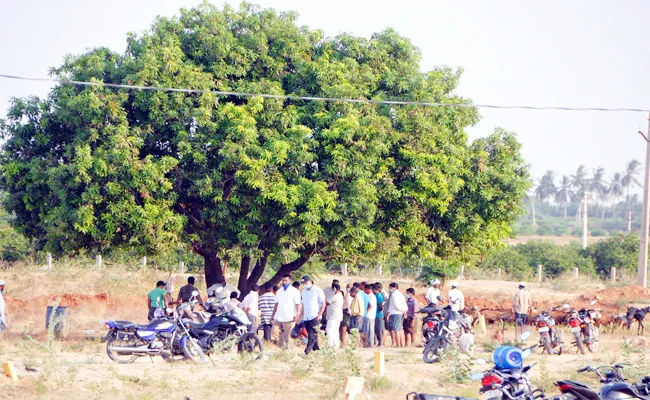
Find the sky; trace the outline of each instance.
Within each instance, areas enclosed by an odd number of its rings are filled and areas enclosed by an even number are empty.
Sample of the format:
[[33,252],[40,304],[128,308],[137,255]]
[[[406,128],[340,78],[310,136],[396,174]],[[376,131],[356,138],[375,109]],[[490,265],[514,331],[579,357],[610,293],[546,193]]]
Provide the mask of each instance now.
[[[490,0],[420,1],[352,0],[258,0],[251,2],[282,11],[299,12],[299,24],[323,30],[329,37],[344,32],[367,37],[390,26],[409,39],[422,51],[422,71],[444,65],[463,68],[464,72],[457,93],[479,104],[627,108],[650,109],[650,56],[645,22],[650,12],[650,0],[605,1],[598,0],[529,2]],[[149,28],[156,15],[173,16],[182,8],[199,4],[197,0],[58,0],[0,0],[0,74],[46,77],[50,68],[61,64],[66,54],[77,54],[94,47],[108,47],[116,51],[124,51],[127,31],[140,32]],[[645,160],[645,143],[637,131],[648,129],[648,115],[641,113],[538,111],[481,109],[481,122],[469,130],[471,139],[487,135],[497,127],[515,132],[523,146],[522,152],[536,178],[551,168],[558,176],[571,174],[583,163],[590,171],[602,165],[610,176],[616,171],[621,171],[630,159]],[[51,84],[0,79],[0,119],[5,116],[11,98],[33,95],[46,96]],[[237,8],[239,1],[226,1]],[[224,1],[212,1],[220,7]]]

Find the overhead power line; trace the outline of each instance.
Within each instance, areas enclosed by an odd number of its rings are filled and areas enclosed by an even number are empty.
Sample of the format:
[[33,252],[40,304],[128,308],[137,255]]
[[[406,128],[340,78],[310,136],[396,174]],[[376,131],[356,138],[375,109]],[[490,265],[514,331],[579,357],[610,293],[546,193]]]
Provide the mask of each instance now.
[[27,81],[35,81],[86,86],[102,86],[121,89],[162,91],[195,94],[211,93],[216,95],[238,97],[257,97],[290,100],[336,102],[365,104],[408,105],[432,107],[473,108],[502,109],[537,110],[572,111],[620,112],[640,112],[649,113],[650,109],[628,108],[583,107],[541,106],[515,105],[473,104],[457,103],[425,102],[412,101],[359,99],[290,95],[280,95],[264,93],[254,93],[183,88],[172,88],[153,86],[146,86],[70,80],[54,78],[37,78],[0,74],[0,78]]

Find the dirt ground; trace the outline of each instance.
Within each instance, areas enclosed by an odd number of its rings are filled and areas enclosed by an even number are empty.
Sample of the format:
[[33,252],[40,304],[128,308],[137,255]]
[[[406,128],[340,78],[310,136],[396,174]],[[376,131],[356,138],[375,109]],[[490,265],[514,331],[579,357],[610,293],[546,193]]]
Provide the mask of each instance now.
[[[422,363],[422,348],[397,349],[385,348],[386,375],[378,378],[373,371],[374,349],[342,349],[335,352],[327,351],[307,357],[302,356],[300,347],[285,353],[269,344],[262,361],[256,362],[233,353],[214,356],[203,365],[180,363],[168,364],[158,358],[143,358],[130,365],[115,364],[106,355],[104,346],[97,341],[104,332],[104,320],[119,319],[146,322],[145,296],[151,282],[166,278],[161,271],[93,271],[75,269],[55,274],[34,270],[13,271],[0,277],[7,281],[7,310],[11,332],[0,337],[0,362],[14,362],[20,379],[16,383],[0,376],[0,397],[22,399],[67,399],[73,396],[82,398],[153,399],[162,396],[171,399],[211,399],[216,398],[245,399],[263,394],[266,399],[343,399],[342,385],[346,376],[362,376],[367,380],[362,398],[375,399],[398,399],[413,391],[476,397],[480,384],[466,380],[471,372],[485,369],[474,364],[476,357],[490,358],[495,345],[496,326],[490,326],[486,335],[476,331],[474,356],[452,354],[440,363],[429,365]],[[650,374],[650,362],[646,361],[649,341],[634,337],[634,331],[620,330],[601,334],[600,350],[595,354],[579,355],[567,340],[564,355],[551,357],[537,353],[527,361],[536,365],[531,372],[533,383],[551,394],[557,393],[552,382],[558,379],[577,379],[597,386],[592,377],[577,375],[576,370],[589,364],[596,365],[627,361],[632,364],[628,374],[632,379],[641,374]],[[607,286],[601,282],[578,281],[550,282],[528,285],[537,308],[542,309],[565,303],[575,307],[583,306],[597,296],[604,316],[624,311],[629,304],[645,304],[650,297],[649,290],[627,286]],[[517,282],[464,281],[459,283],[467,298],[468,308],[475,308],[485,315],[508,315]],[[48,341],[44,327],[46,306],[57,304],[71,308],[68,321],[69,335],[63,341]],[[426,289],[407,279],[397,279],[402,289],[413,285],[421,295]],[[515,330],[508,326],[504,339],[515,340]],[[333,277],[318,277],[318,284],[325,286]],[[535,344],[538,335],[534,332],[527,345]],[[177,290],[185,277],[177,276]],[[353,278],[338,277],[344,284]]]

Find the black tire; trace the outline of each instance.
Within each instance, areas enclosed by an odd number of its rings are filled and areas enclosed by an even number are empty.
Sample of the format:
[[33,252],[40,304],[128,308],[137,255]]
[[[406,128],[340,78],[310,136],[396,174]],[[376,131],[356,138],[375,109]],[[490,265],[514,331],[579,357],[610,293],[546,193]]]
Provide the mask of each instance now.
[[182,348],[183,354],[186,359],[196,363],[203,363],[205,360],[205,356],[203,350],[200,345],[195,339],[191,338],[187,338]]
[[106,346],[106,350],[107,354],[111,360],[119,364],[129,364],[134,362],[138,357],[137,355],[120,355],[112,350],[113,344],[117,339],[117,335],[112,335],[108,340]]
[[553,349],[551,345],[551,341],[549,336],[543,336],[541,340],[542,340],[542,343],[548,355],[552,355],[554,354]]
[[260,338],[256,334],[252,333],[246,333],[243,337],[238,346],[239,353],[245,352],[253,355],[255,360],[260,360],[263,356],[263,350],[264,352],[263,344]]
[[584,355],[585,354],[586,354],[583,343],[582,339],[581,334],[580,332],[575,332],[574,335],[575,343],[580,353]]
[[423,359],[425,363],[430,364],[435,362],[439,360],[440,354],[447,350],[448,343],[444,337],[439,336],[430,341],[425,347],[423,355]]

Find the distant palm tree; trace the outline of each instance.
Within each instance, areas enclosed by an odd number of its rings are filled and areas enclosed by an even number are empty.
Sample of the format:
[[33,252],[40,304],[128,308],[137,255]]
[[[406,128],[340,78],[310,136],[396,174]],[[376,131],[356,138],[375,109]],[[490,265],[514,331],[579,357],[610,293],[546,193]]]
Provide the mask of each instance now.
[[623,178],[623,174],[617,171],[614,175],[609,185],[609,196],[614,200],[614,204],[612,207],[612,216],[614,216],[614,209],[618,201],[624,194]]
[[[600,167],[593,171],[593,176],[589,183],[589,191],[595,195],[596,201],[596,206],[599,207],[601,201],[606,200],[608,188],[605,182],[605,171],[603,167]],[[602,217],[604,217],[604,207],[603,209]]]
[[555,201],[559,204],[563,206],[564,212],[564,218],[567,218],[567,210],[568,206],[571,201],[573,194],[571,188],[571,180],[567,175],[563,175],[559,182],[559,186],[555,194]]
[[642,186],[636,177],[640,174],[640,162],[636,160],[632,160],[627,164],[622,181],[622,185],[626,191],[626,204],[629,209],[629,204],[630,197],[629,193],[631,187],[638,187]]
[[[573,201],[579,205],[581,201],[583,200],[585,192],[587,191],[589,185],[589,181],[587,177],[587,171],[584,165],[580,165],[576,171],[575,175],[571,175],[571,184],[574,189],[573,194]],[[579,219],[580,211],[580,207],[578,206],[576,209],[576,218]]]
[[557,189],[554,182],[555,174],[553,171],[549,170],[541,177],[540,182],[535,191],[536,196],[539,200],[543,202],[548,199],[552,199]]

